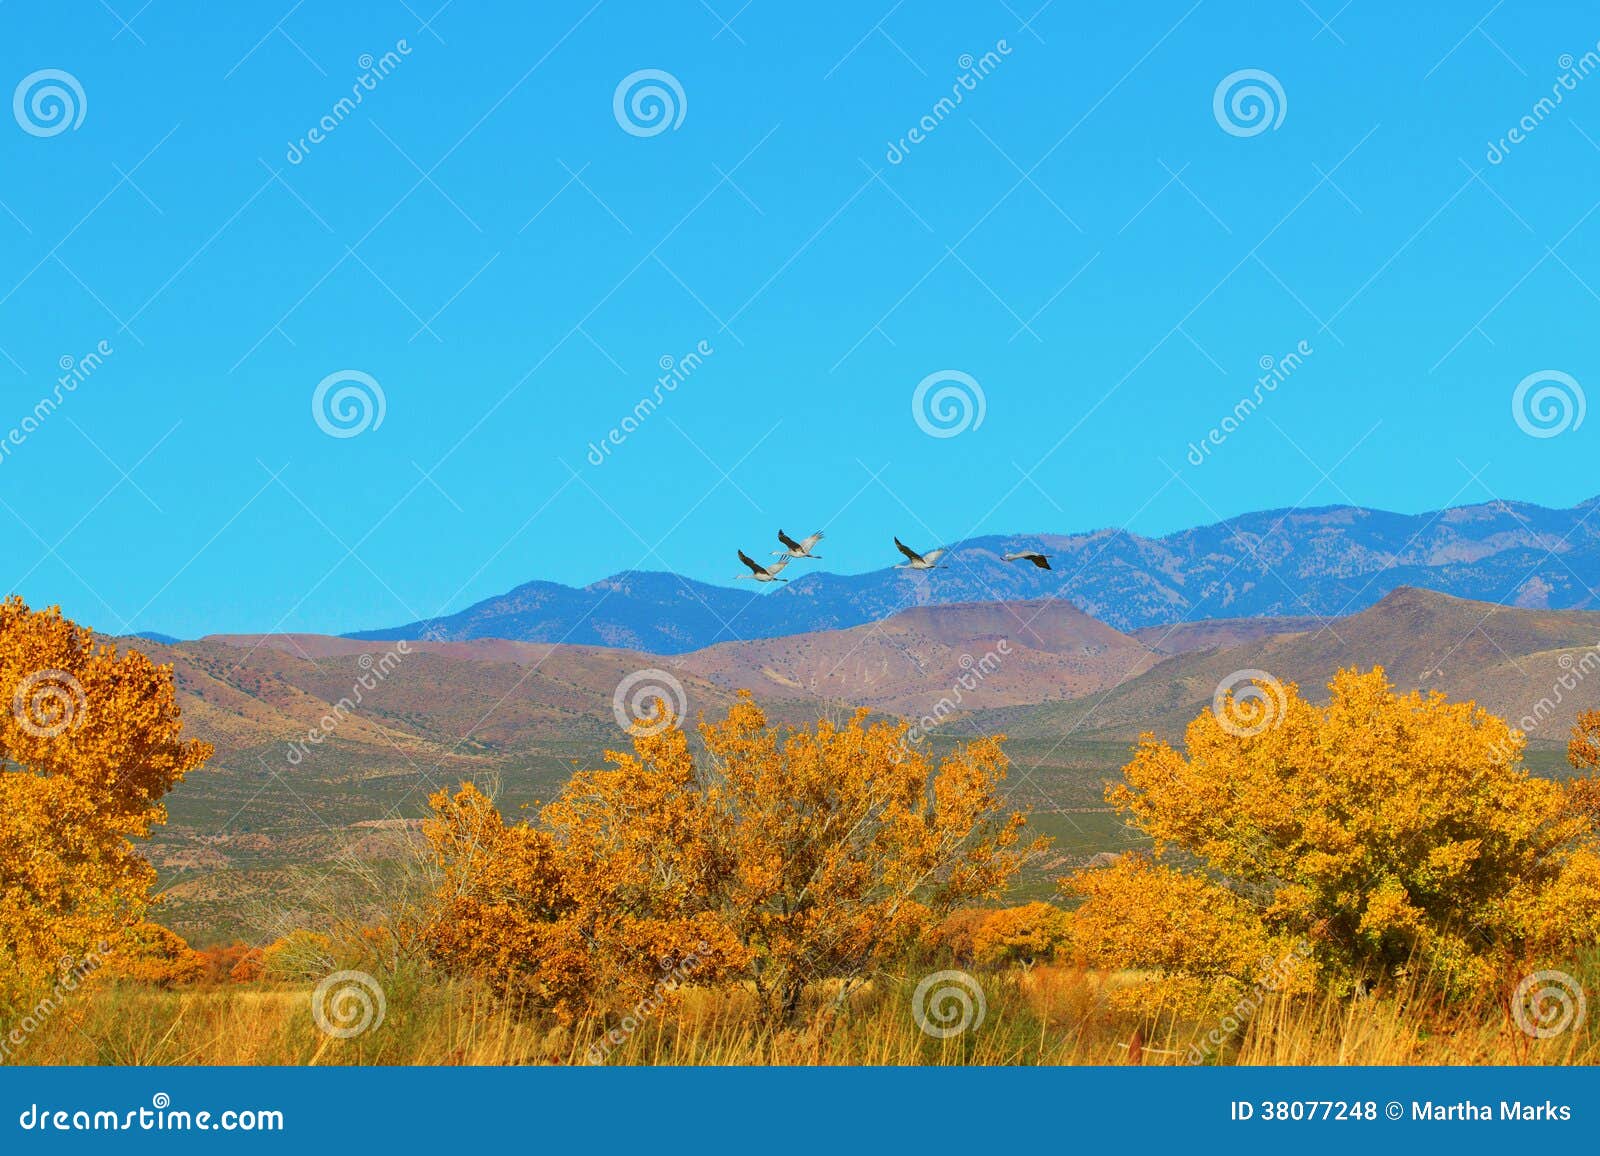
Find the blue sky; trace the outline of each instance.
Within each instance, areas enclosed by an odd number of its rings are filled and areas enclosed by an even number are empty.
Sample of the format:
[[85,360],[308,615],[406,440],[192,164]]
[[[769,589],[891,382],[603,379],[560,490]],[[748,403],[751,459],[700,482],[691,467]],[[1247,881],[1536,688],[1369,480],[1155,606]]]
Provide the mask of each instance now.
[[[1529,437],[1511,410],[1518,383],[1549,370],[1567,397],[1600,379],[1600,75],[1585,74],[1600,22],[1580,5],[1296,3],[818,5],[634,4],[239,3],[66,3],[0,8],[7,87],[46,69],[70,74],[83,118],[67,128],[24,103],[0,129],[0,435],[5,586],[107,631],[346,630],[435,616],[535,577],[580,584],[626,568],[668,569],[717,583],[737,574],[735,547],[765,554],[776,530],[828,529],[827,567],[860,571],[893,562],[891,534],[923,546],[976,534],[1124,526],[1149,535],[1265,507],[1355,502],[1410,512],[1502,496],[1564,506],[1594,495],[1592,423]],[[382,391],[383,419],[355,436],[328,436],[311,411],[319,382],[351,369]],[[1218,83],[1242,69],[1271,74],[1283,116],[1261,132],[1216,117]],[[624,129],[613,108],[619,82],[644,69],[671,75],[682,119]],[[983,399],[982,424],[935,438],[913,418],[918,383],[948,372],[944,385]],[[676,361],[702,346],[711,351],[596,467],[587,459]],[[1276,358],[1311,350],[1196,467],[1188,459]],[[110,352],[40,420],[26,421],[63,371],[105,343]],[[926,115],[933,128],[889,156]],[[1533,127],[1488,157],[1525,116]]]

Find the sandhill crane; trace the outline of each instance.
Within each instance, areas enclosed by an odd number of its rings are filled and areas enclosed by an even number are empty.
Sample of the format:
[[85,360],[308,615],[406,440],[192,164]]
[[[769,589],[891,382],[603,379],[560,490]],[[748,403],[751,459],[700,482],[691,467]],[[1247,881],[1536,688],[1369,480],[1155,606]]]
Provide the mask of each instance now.
[[737,575],[736,579],[752,579],[759,582],[787,581],[789,579],[778,577],[778,573],[788,564],[788,557],[782,560],[766,566],[762,566],[739,549],[738,558],[753,572],[748,575]]
[[907,546],[895,537],[894,542],[899,551],[907,558],[907,562],[898,564],[893,568],[903,568],[917,570],[926,570],[939,568],[936,561],[946,553],[945,547],[929,551],[924,554],[920,554]]
[[778,539],[787,548],[783,551],[773,551],[774,556],[790,558],[811,558],[820,560],[820,556],[810,553],[814,545],[824,537],[823,532],[818,531],[799,541],[793,539],[780,529],[778,533]]
[[1001,556],[1006,562],[1025,561],[1030,562],[1037,567],[1046,570],[1052,569],[1049,562],[1048,556],[1038,552],[1028,551],[1005,553]]

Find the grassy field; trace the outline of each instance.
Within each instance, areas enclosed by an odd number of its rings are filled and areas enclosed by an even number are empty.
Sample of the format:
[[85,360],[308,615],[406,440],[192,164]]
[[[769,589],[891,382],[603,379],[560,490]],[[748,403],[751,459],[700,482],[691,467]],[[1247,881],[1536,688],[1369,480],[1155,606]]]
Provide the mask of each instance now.
[[[562,1024],[542,1015],[519,1015],[474,986],[421,974],[386,978],[383,1020],[348,1040],[325,1035],[313,1022],[310,987],[235,987],[166,991],[124,986],[104,990],[60,1011],[29,1038],[11,1061],[30,1064],[203,1065],[447,1064],[454,1065],[608,1064],[1177,1065],[1191,1063],[1227,1013],[1187,1020],[1119,1012],[1109,1002],[1113,990],[1138,978],[1044,966],[974,974],[984,994],[985,1014],[956,1035],[940,1040],[920,1030],[911,1008],[918,974],[877,977],[832,1015],[818,992],[802,1026],[771,1032],[755,1030],[750,1000],[741,991],[688,989],[658,1013],[645,1016],[603,1057],[593,1048],[618,1021]],[[1591,1020],[1543,1041],[1518,1030],[1503,1006],[1489,1002],[1446,1009],[1413,990],[1382,998],[1270,999],[1203,1062],[1229,1065],[1600,1064],[1600,1035]],[[1597,973],[1590,968],[1584,980],[1592,991]]]

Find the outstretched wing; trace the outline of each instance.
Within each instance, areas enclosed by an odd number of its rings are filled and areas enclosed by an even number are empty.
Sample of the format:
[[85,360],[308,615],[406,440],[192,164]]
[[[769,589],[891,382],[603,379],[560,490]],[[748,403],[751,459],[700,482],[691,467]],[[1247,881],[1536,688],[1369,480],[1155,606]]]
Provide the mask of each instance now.
[[787,557],[783,557],[774,563],[766,567],[766,572],[770,575],[775,575],[788,565],[791,559]]
[[738,551],[738,558],[754,573],[759,575],[767,572],[763,567],[748,556],[741,550]]
[[947,552],[945,548],[939,548],[928,552],[922,556],[923,561],[931,565],[934,563]]
[[793,539],[780,529],[777,536],[779,541],[788,549],[792,551],[799,551],[804,549],[802,544]]
[[917,561],[921,559],[920,555],[900,541],[898,537],[894,537],[894,544],[903,555],[910,561]]
[[1032,562],[1036,567],[1047,570],[1052,569],[1047,556],[1035,553],[1027,556],[1028,560]]
[[808,553],[812,547],[824,537],[823,532],[817,531],[805,538],[800,544],[801,549]]

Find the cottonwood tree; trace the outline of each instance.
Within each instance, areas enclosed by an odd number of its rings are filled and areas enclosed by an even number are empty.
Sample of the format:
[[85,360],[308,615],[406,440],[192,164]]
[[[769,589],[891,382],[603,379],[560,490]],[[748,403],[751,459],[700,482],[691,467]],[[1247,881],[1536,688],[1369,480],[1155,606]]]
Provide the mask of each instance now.
[[[1304,700],[1294,685],[1272,686],[1256,701],[1275,713],[1243,727],[1208,709],[1188,725],[1183,751],[1147,735],[1107,799],[1154,839],[1171,864],[1154,869],[1130,865],[1068,884],[1086,899],[1077,916],[1086,941],[1122,967],[1151,967],[1189,975],[1226,970],[1265,945],[1306,942],[1324,980],[1346,988],[1415,969],[1450,994],[1482,991],[1531,960],[1563,957],[1600,939],[1600,863],[1593,851],[1594,826],[1561,784],[1529,774],[1521,764],[1524,736],[1472,702],[1448,702],[1441,693],[1397,693],[1377,669],[1337,673],[1326,708]],[[1167,931],[1119,939],[1108,931],[1118,914],[1165,910]]]
[[866,975],[910,944],[959,903],[998,894],[1032,848],[1021,844],[1022,815],[1004,815],[998,791],[1007,766],[998,738],[976,740],[937,762],[904,742],[905,726],[868,722],[867,713],[780,732],[745,693],[721,721],[699,725],[700,754],[677,725],[636,735],[629,752],[608,752],[610,768],[580,772],[542,813],[540,827],[508,826],[474,788],[435,796],[427,833],[445,871],[436,936],[442,957],[488,975],[521,977],[570,1014],[598,995],[624,1005],[669,975],[701,982],[741,980],[754,992],[767,1023],[793,1021],[808,985],[824,985],[838,1002]]
[[145,925],[155,871],[131,843],[166,819],[161,800],[185,774],[201,766],[212,752],[207,743],[184,740],[171,667],[154,664],[143,654],[96,643],[91,632],[65,619],[56,608],[35,612],[14,596],[0,603],[0,1007],[17,1006],[67,962],[121,952],[131,959],[161,934]]

